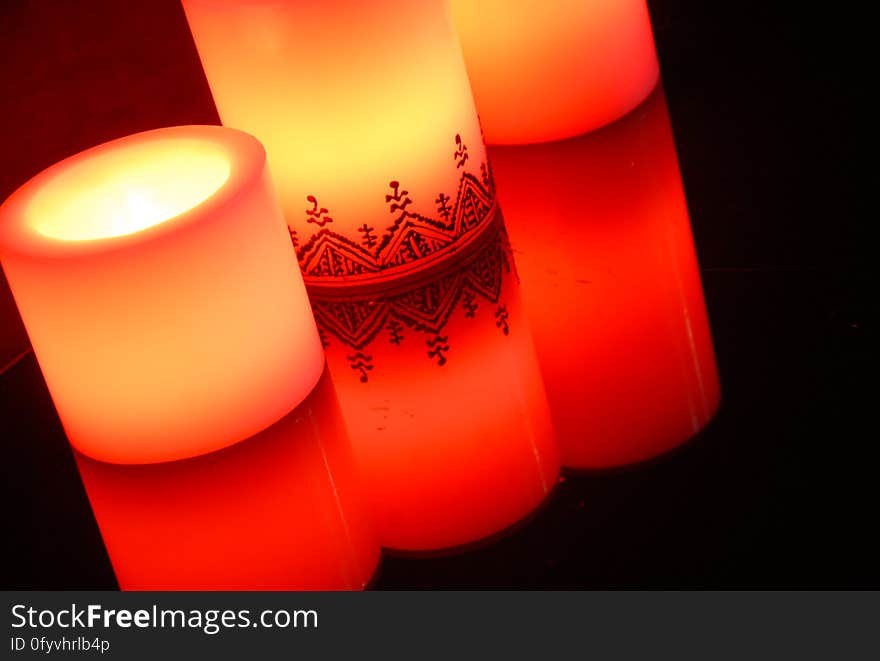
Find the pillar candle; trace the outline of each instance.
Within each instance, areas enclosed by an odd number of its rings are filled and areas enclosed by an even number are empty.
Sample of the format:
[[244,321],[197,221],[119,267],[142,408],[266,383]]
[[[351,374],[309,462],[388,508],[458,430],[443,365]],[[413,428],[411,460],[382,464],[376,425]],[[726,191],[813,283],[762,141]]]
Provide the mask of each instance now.
[[311,391],[323,370],[324,358],[300,273],[296,270],[287,234],[266,169],[264,150],[252,136],[228,128],[191,126],[148,131],[97,146],[50,167],[17,190],[0,208],[0,258],[44,377],[71,444],[89,457],[117,463],[145,463],[191,457],[238,442],[283,417]]
[[491,144],[521,144],[558,140],[596,129],[624,115],[641,102],[657,84],[659,72],[646,0],[450,0],[475,99],[487,140]]
[[[558,462],[543,387],[515,292],[502,296],[500,270],[465,277],[460,266],[498,239],[501,217],[461,54],[444,0],[332,0],[296,3],[184,0],[186,15],[222,121],[252,132],[265,143],[298,259],[323,333],[331,369],[384,546],[414,551],[456,546],[499,532],[538,506],[554,483]],[[480,311],[475,321],[464,313],[472,306]]]
[[363,587],[378,559],[378,542],[369,534],[345,454],[351,450],[326,370],[319,336],[259,142],[250,135],[223,127],[187,126],[145,132],[100,145],[52,166],[21,187],[0,208],[0,258],[57,411],[70,441],[121,588],[130,589],[238,589]]
[[572,140],[531,146],[493,148],[491,153],[512,242],[517,253],[525,308],[534,336],[558,435],[563,465],[588,469],[615,467],[652,458],[676,446],[702,430],[718,407],[720,392],[710,332],[675,149],[662,90],[658,89],[645,103],[624,119],[599,131]]

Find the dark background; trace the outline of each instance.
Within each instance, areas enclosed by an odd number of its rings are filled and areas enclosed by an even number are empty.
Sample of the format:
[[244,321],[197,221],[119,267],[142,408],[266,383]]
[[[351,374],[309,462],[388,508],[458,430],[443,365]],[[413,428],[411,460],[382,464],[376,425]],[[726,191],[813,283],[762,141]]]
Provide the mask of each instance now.
[[[874,329],[868,319],[869,227],[878,217],[867,208],[878,170],[867,144],[870,123],[860,120],[876,79],[867,33],[868,16],[795,4],[690,0],[650,0],[658,50],[688,198],[723,386],[722,410],[703,434],[678,451],[645,465],[610,473],[567,476],[543,511],[502,539],[458,556],[427,559],[386,558],[376,581],[377,588],[745,587],[879,587],[876,487],[877,435],[868,414],[877,389],[867,353]],[[180,8],[175,1],[6,1],[0,15],[0,200],[45,167],[84,148],[137,131],[174,124],[219,122]],[[32,355],[15,360],[28,346],[4,282],[0,281],[0,523],[3,527],[0,587],[8,589],[112,588],[116,585],[67,445]]]

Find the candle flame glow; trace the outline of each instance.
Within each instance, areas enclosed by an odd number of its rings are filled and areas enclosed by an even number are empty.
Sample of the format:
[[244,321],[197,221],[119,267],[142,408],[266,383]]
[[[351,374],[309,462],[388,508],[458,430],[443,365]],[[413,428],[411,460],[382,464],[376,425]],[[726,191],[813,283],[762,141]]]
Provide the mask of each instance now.
[[230,164],[227,157],[209,144],[177,139],[160,141],[131,147],[125,150],[96,155],[61,173],[33,198],[27,210],[32,228],[44,236],[65,241],[85,241],[123,236],[145,230],[182,214],[203,202],[219,189],[230,175]]

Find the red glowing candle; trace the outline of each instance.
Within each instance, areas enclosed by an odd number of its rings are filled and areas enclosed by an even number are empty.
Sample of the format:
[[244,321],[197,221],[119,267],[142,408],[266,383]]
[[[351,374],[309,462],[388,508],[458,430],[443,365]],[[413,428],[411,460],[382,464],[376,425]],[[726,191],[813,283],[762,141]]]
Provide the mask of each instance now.
[[220,448],[247,437],[281,418],[306,396],[318,380],[325,363],[301,278],[291,263],[292,253],[266,171],[264,151],[256,140],[246,134],[217,127],[180,127],[142,133],[95,147],[47,169],[20,188],[3,205],[0,220],[0,256],[23,321],[71,444],[86,455],[117,463],[145,463],[190,457]]
[[673,140],[661,89],[625,119],[597,132],[569,141],[524,147],[492,148],[492,157],[512,242],[517,251],[526,311],[532,327],[558,435],[563,465],[582,468],[605,468],[647,459],[672,448],[697,433],[717,410],[720,393],[710,333]]
[[622,116],[639,104],[656,85],[659,74],[646,0],[552,0],[511,2],[507,0],[451,0],[452,11],[464,54],[475,100],[488,144],[522,144],[562,139],[593,130]]
[[[500,294],[501,275],[491,282],[462,274],[460,266],[496,240],[502,224],[464,64],[444,0],[332,0],[288,3],[223,0],[183,0],[186,15],[223,124],[250,130],[265,143],[297,254],[328,348],[329,363],[352,437],[353,448],[368,487],[384,546],[413,550],[455,546],[495,533],[515,522],[542,501],[555,480],[558,462],[541,381],[514,290]],[[480,309],[475,321],[465,316],[464,301]]]
[[[256,138],[222,127],[190,126],[149,131],[100,145],[52,166],[21,187],[0,208],[0,259],[58,413],[77,456],[87,490],[123,587],[257,587],[323,584],[345,586],[362,584],[365,562],[345,579],[331,579],[325,571],[300,582],[307,570],[293,557],[280,571],[277,563],[235,566],[251,557],[238,551],[248,544],[259,544],[260,536],[250,533],[236,545],[232,533],[218,534],[218,520],[225,517],[234,530],[283,525],[317,543],[316,552],[335,553],[338,537],[312,532],[312,520],[291,504],[276,470],[268,484],[260,486],[271,459],[264,443],[248,442],[250,450],[214,457],[215,452],[253,436],[304,405],[324,371],[325,361],[301,276],[295,264],[287,231],[270,182],[264,151]],[[291,480],[308,473],[331,481],[329,457],[304,451],[302,457],[278,449]],[[321,447],[343,433],[338,422],[314,420],[336,431],[283,429],[295,439],[312,433],[311,445]],[[348,521],[341,502],[322,497],[311,516]],[[375,555],[378,546],[358,543],[361,557]],[[113,464],[140,464],[129,471]],[[236,486],[224,493],[224,481]],[[306,494],[323,492],[303,486]]]

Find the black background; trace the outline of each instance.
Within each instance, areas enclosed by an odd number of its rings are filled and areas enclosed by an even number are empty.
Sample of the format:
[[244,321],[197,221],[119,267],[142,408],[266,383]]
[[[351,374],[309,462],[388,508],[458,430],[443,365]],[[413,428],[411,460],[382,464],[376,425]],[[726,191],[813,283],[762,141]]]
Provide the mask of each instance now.
[[[868,95],[877,80],[868,34],[869,19],[846,7],[814,8],[809,4],[650,0],[656,40],[689,203],[723,387],[722,409],[704,433],[681,449],[646,465],[604,474],[568,475],[545,508],[504,538],[457,556],[424,559],[386,557],[375,582],[376,588],[775,587],[879,586],[876,482],[877,434],[868,415],[877,389],[867,353],[874,333],[868,318],[869,226],[878,220],[868,205],[878,169],[869,146]],[[163,124],[217,122],[182,15],[176,3],[48,2],[8,2],[2,15],[0,135],[3,196],[53,161],[104,140]],[[115,582],[62,432],[31,354],[0,375],[0,474],[3,536],[0,587],[11,589],[113,589]]]

